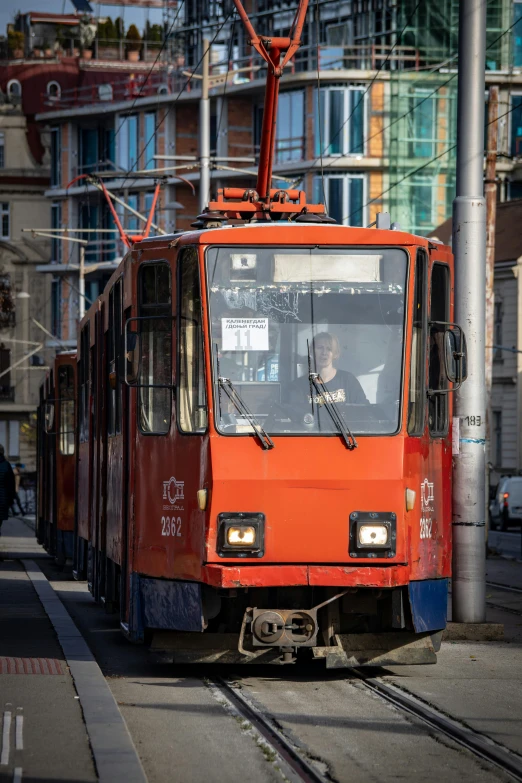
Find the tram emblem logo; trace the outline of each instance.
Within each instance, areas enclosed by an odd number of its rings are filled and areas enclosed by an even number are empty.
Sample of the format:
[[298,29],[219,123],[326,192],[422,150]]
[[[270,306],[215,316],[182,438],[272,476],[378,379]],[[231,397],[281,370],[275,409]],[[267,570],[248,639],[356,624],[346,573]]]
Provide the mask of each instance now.
[[172,506],[179,501],[184,499],[184,481],[176,481],[175,477],[171,477],[168,481],[163,481],[163,500],[168,500]]
[[433,511],[434,491],[434,483],[428,481],[428,478],[425,478],[421,485],[421,490],[420,494],[421,498],[422,513],[424,514],[427,512]]

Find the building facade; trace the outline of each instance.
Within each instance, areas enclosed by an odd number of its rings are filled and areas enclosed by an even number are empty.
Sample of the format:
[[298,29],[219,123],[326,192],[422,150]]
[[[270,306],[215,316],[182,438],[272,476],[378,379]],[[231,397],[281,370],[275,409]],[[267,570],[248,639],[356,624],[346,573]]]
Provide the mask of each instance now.
[[35,470],[36,428],[35,413],[40,385],[45,376],[46,366],[52,351],[47,345],[48,336],[44,330],[49,328],[50,316],[50,281],[36,272],[37,266],[49,259],[49,244],[47,239],[24,234],[21,230],[29,225],[47,225],[49,206],[44,194],[49,182],[49,151],[45,149],[38,134],[32,134],[17,93],[13,93],[11,84],[11,93],[0,95],[3,101],[0,105],[0,440],[10,461],[21,461],[29,471]]

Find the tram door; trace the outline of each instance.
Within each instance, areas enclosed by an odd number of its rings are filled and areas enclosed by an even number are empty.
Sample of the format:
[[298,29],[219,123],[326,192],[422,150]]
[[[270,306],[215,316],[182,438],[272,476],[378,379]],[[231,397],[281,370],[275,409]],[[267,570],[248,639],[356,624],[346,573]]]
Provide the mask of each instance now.
[[104,484],[103,495],[106,500],[101,519],[102,528],[104,581],[106,585],[105,597],[111,603],[116,600],[116,568],[122,566],[122,528],[124,517],[124,480],[123,461],[124,457],[123,412],[122,403],[123,395],[121,375],[118,369],[122,350],[122,279],[118,278],[110,289],[107,300],[105,354],[103,365],[104,383],[105,418],[104,435]]
[[419,498],[412,530],[412,579],[426,579],[439,577],[447,563],[442,561],[449,553],[448,538],[451,534],[451,484],[450,397],[443,363],[444,329],[450,318],[451,275],[449,264],[430,260],[424,249],[418,249],[415,264],[415,279],[413,313],[413,331],[408,430],[409,435],[416,439],[410,442],[408,458],[410,462],[408,473],[419,486],[412,486]]

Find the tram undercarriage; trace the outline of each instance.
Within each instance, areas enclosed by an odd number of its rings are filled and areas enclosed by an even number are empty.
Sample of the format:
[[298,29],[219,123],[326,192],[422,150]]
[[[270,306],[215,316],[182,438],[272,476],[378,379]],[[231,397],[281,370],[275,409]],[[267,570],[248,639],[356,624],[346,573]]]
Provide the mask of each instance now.
[[[408,585],[389,589],[359,588],[321,588],[299,587],[241,589],[217,591],[202,584],[203,629],[200,633],[161,629],[145,632],[151,639],[150,650],[157,659],[167,662],[184,663],[259,663],[288,664],[304,660],[324,660],[326,668],[435,663],[442,635],[442,629],[419,630],[419,607],[412,603]],[[441,594],[447,589],[447,580],[426,580],[440,582]],[[432,623],[442,626],[442,615]],[[145,617],[151,611],[143,606]]]

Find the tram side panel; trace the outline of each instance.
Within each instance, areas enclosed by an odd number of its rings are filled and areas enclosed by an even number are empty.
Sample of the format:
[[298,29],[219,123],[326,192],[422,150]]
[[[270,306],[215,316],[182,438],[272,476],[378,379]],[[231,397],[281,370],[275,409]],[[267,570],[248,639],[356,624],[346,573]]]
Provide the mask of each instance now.
[[68,354],[64,356],[56,356],[55,371],[57,395],[56,403],[56,435],[55,439],[56,491],[56,552],[59,562],[63,564],[67,558],[73,558],[74,518],[75,467],[75,399],[76,377],[76,354]]

